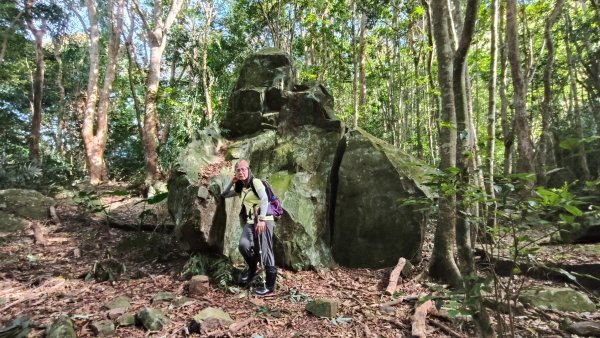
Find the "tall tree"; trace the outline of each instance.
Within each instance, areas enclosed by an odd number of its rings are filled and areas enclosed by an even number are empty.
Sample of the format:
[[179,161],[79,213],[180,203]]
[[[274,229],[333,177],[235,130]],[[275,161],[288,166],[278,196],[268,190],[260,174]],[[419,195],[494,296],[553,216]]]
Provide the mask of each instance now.
[[519,172],[528,173],[535,172],[533,145],[530,136],[530,125],[527,117],[526,104],[527,84],[525,80],[521,64],[521,59],[519,47],[517,8],[517,0],[507,0],[506,17],[506,30],[507,54],[511,69],[513,89],[513,101],[514,111],[513,128],[518,142],[517,146],[518,154],[517,167]]
[[148,74],[146,86],[144,123],[143,134],[144,161],[147,181],[153,182],[159,179],[160,172],[158,164],[158,125],[157,100],[159,85],[161,66],[161,59],[167,44],[168,32],[182,8],[185,0],[173,0],[166,16],[163,15],[164,5],[162,0],[155,0],[152,5],[153,7],[152,16],[150,17],[139,4],[137,0],[133,0],[134,6],[142,21],[144,29],[145,29],[150,50],[150,57],[148,67]]
[[[441,95],[441,104],[440,155],[440,169],[445,171],[456,166],[456,142],[457,138],[456,127],[456,118],[452,76],[453,72],[453,50],[449,34],[447,1],[431,1],[433,32],[437,54],[438,68],[438,78]],[[434,237],[434,246],[429,267],[429,273],[433,278],[444,281],[455,287],[461,287],[461,278],[459,270],[454,258],[454,247],[456,216],[455,212],[456,200],[456,194],[450,191],[440,198],[439,205],[439,216]]]
[[90,179],[90,183],[95,185],[100,183],[107,178],[107,168],[105,162],[105,152],[108,135],[108,120],[110,97],[115,76],[120,46],[120,39],[123,23],[124,0],[107,0],[109,31],[109,38],[106,55],[106,65],[102,87],[99,92],[100,60],[100,33],[96,3],[96,0],[85,0],[88,14],[89,28],[87,29],[89,36],[89,44],[90,66],[88,78],[87,95],[82,126],[82,134],[86,152],[86,158]]
[[40,161],[40,139],[42,116],[42,100],[44,92],[44,84],[45,66],[43,40],[48,28],[48,23],[46,18],[42,17],[40,21],[39,27],[34,24],[34,14],[33,10],[34,0],[25,0],[26,22],[28,27],[35,39],[36,61],[36,67],[33,86],[33,110],[29,150],[29,156],[32,161]]
[[552,131],[552,121],[554,113],[553,104],[553,98],[552,81],[553,69],[555,58],[555,50],[552,29],[560,14],[565,0],[558,0],[554,8],[550,14],[546,22],[544,33],[545,42],[547,50],[547,59],[543,77],[544,91],[544,96],[542,106],[542,129],[539,144],[539,150],[537,154],[538,163],[536,167],[537,183],[544,186],[547,183],[546,170],[546,165],[555,166],[556,164],[554,154]]
[[[488,88],[487,140],[486,149],[487,156],[486,165],[487,171],[486,192],[490,197],[492,201],[495,199],[494,182],[494,177],[496,130],[497,77],[498,59],[498,35],[499,13],[499,0],[491,0],[491,23],[490,30],[491,34],[490,49],[490,56],[491,58],[489,71],[490,77]],[[488,225],[495,226],[495,217],[490,211],[488,214]]]

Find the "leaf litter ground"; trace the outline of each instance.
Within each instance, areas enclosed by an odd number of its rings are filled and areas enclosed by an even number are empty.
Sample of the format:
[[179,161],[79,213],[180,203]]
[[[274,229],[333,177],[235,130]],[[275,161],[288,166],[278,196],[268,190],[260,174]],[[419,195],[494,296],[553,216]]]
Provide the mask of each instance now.
[[[151,304],[151,299],[157,292],[168,291],[180,296],[187,296],[187,280],[181,277],[182,268],[189,256],[177,250],[166,235],[123,231],[108,228],[103,222],[89,218],[76,206],[62,201],[58,208],[61,225],[45,225],[45,234],[48,244],[43,248],[35,247],[30,230],[0,237],[0,325],[7,325],[17,317],[27,317],[32,323],[31,337],[42,337],[46,326],[51,324],[61,314],[69,315],[74,321],[78,337],[94,337],[90,323],[108,318],[108,311],[102,308],[109,300],[124,294],[132,300],[127,313],[135,313],[143,307],[161,308],[172,322],[159,332],[148,332],[139,326],[117,327],[116,337],[168,337],[201,336],[187,331],[191,318],[207,306],[218,307],[229,313],[241,327],[233,332],[229,330],[214,330],[212,336],[260,337],[411,337],[411,319],[416,303],[408,301],[388,306],[380,306],[401,296],[420,296],[430,294],[432,284],[411,279],[401,281],[394,296],[384,295],[391,269],[351,269],[341,268],[296,272],[281,269],[277,292],[269,297],[255,298],[250,290],[236,287],[223,289],[211,284],[211,290],[205,295],[177,308],[167,302]],[[565,336],[556,323],[566,316],[584,320],[574,314],[528,310],[516,318],[517,333],[522,336]],[[84,281],[81,277],[87,273],[95,263],[108,257],[115,258],[127,266],[129,278],[113,282]],[[450,318],[443,316],[428,325],[427,337],[474,336],[472,324],[464,317]],[[334,298],[340,306],[336,318],[318,318],[304,310],[308,299]],[[428,235],[424,248],[425,258],[417,268],[417,272],[425,267],[431,246],[431,235]],[[537,283],[547,285],[552,283],[527,280],[526,284]]]

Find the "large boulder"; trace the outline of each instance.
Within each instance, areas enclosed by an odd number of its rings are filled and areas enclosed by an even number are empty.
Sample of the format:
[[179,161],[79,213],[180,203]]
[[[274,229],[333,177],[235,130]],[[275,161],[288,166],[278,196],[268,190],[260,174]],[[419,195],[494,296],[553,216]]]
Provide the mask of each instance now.
[[411,260],[420,259],[426,216],[418,207],[402,205],[408,199],[426,197],[426,189],[419,184],[426,174],[426,168],[416,159],[361,130],[351,130],[340,145],[336,183],[333,188],[336,198],[335,207],[333,211],[332,247],[335,260],[342,265],[352,267],[385,267],[394,265],[400,256]]
[[7,189],[5,190],[0,190],[0,232],[8,232],[22,229],[28,224],[28,220],[44,220],[48,218],[50,207],[55,205],[55,200],[40,193],[34,190],[16,189]]
[[[268,179],[286,212],[277,223],[275,230],[275,250],[279,265],[300,269],[312,266],[330,265],[332,262],[328,247],[327,214],[327,188],[331,167],[340,137],[339,133],[327,131],[313,126],[304,126],[293,134],[281,135],[273,131],[267,131],[252,137],[242,139],[229,145],[223,159],[214,158],[202,166],[196,166],[200,161],[189,158],[207,158],[216,149],[209,147],[197,147],[193,142],[190,146],[196,151],[188,149],[182,153],[177,170],[169,182],[171,213],[174,217],[179,238],[187,248],[195,250],[215,250],[241,263],[241,258],[237,249],[241,229],[239,216],[240,202],[238,198],[222,199],[218,196],[233,175],[233,165],[240,158],[249,159],[254,176]],[[218,174],[203,180],[194,179],[210,168],[214,169],[221,162]],[[207,192],[204,197],[197,196],[201,190]],[[205,140],[203,144],[212,144],[210,140]]]
[[234,174],[233,165],[240,159],[247,159],[255,177],[268,179],[282,204],[285,213],[276,223],[274,234],[274,247],[277,264],[294,270],[334,265],[334,256],[341,265],[378,267],[394,265],[399,256],[417,260],[420,256],[425,216],[415,208],[401,205],[405,199],[426,197],[425,189],[417,183],[425,171],[416,160],[361,130],[355,131],[343,138],[346,128],[334,115],[334,99],[324,86],[319,84],[294,84],[291,62],[286,53],[270,49],[251,56],[244,64],[230,101],[229,110],[222,123],[226,139],[215,127],[199,132],[198,138],[182,151],[168,183],[169,194],[168,206],[175,223],[175,235],[187,250],[216,252],[229,257],[235,262],[243,262],[237,247],[242,228],[240,224],[240,202],[237,197],[224,199],[219,196]]

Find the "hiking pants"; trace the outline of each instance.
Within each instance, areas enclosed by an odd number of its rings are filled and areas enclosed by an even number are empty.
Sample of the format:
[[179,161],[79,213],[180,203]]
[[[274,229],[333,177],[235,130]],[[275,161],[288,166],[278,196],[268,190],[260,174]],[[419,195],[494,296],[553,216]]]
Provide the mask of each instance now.
[[273,248],[273,235],[274,221],[265,220],[266,226],[265,231],[261,234],[260,243],[262,248],[259,251],[258,244],[258,236],[255,232],[255,225],[249,223],[245,224],[240,238],[238,249],[248,265],[252,266],[260,261],[259,252],[262,251],[262,263],[264,267],[275,267],[275,262]]

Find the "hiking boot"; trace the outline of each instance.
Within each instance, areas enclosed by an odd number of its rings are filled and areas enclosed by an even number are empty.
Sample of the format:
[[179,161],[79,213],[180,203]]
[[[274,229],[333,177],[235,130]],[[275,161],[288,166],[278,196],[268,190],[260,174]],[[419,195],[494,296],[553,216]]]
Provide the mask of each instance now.
[[247,270],[242,273],[240,280],[240,284],[244,284],[243,285],[251,283],[255,276],[257,268],[255,264],[254,266],[250,266]]
[[258,288],[255,292],[256,295],[260,296],[264,296],[270,294],[274,292],[275,288],[277,273],[277,267],[273,266],[268,266],[270,267],[266,267],[266,279],[265,286],[263,287]]

